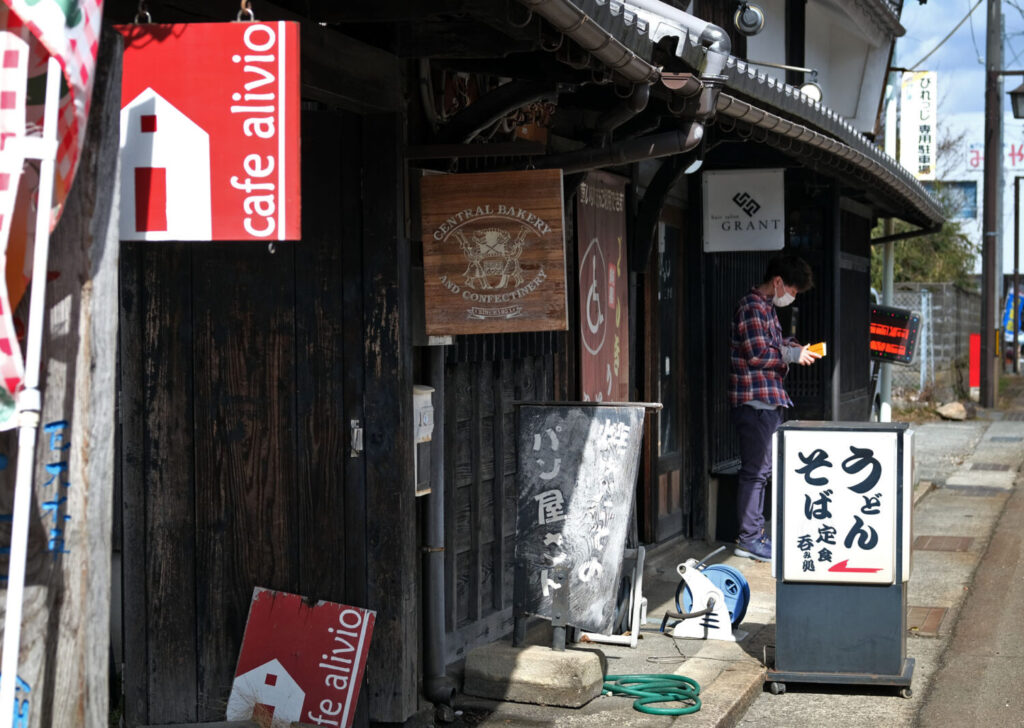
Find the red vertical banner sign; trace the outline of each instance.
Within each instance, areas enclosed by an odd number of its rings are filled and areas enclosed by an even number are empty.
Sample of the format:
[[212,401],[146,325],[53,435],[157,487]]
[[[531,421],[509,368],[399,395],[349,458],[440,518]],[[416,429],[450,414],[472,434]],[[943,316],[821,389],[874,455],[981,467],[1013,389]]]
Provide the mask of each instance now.
[[121,238],[125,240],[296,240],[300,238],[299,23],[282,21],[118,26],[125,39],[121,111]]
[[625,223],[625,179],[605,173],[592,172],[581,182],[577,196],[577,248],[579,275],[580,313],[580,376],[581,396],[584,401],[629,401],[629,369],[627,247]]

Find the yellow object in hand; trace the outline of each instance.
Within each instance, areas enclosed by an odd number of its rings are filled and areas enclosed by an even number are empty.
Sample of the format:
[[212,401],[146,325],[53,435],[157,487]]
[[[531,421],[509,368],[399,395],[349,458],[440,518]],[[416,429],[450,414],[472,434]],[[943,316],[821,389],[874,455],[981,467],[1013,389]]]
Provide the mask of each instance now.
[[827,350],[827,346],[825,342],[819,342],[815,344],[809,345],[808,350],[822,357],[826,356]]

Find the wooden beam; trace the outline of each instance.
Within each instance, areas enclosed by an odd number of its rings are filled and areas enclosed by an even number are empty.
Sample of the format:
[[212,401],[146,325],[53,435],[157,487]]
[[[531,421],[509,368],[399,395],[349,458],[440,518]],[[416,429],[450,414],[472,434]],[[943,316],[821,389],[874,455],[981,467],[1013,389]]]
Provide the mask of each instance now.
[[409,145],[405,147],[403,151],[405,159],[412,160],[426,159],[431,160],[454,158],[536,156],[545,154],[546,150],[545,144],[538,142],[510,142],[506,143],[472,144],[447,144]]
[[66,727],[104,724],[108,722],[111,574],[111,537],[116,386],[117,316],[119,94],[121,49],[119,36],[107,31],[102,37],[96,70],[93,101],[81,162],[60,223],[50,239],[50,271],[33,271],[34,283],[48,277],[42,358],[43,400],[33,476],[35,517],[30,532],[19,676],[32,690],[17,697],[15,711],[28,710],[26,725]]
[[400,153],[403,136],[401,115],[381,115],[364,118],[362,163],[363,279],[367,284],[364,294],[365,445],[368,607],[378,612],[367,667],[367,693],[371,721],[402,723],[417,710],[419,653],[416,520],[413,474],[412,385],[412,354],[410,322],[410,247],[404,229],[404,164]]
[[304,21],[302,25],[300,39],[302,54],[302,92],[304,97],[319,100],[331,106],[361,113],[399,112],[405,107],[400,85],[401,78],[400,63],[398,57],[335,31]]
[[436,17],[443,14],[464,13],[465,0],[417,0],[413,2],[406,0],[374,0],[374,2],[339,2],[335,0],[310,0],[310,16],[320,22],[334,23],[357,22],[380,22],[413,21]]
[[496,29],[486,23],[469,18],[450,21],[439,21],[429,20],[398,25],[398,55],[404,58],[436,57],[445,58],[464,58],[471,59],[504,57],[512,53],[523,53],[533,50],[537,44],[533,36],[525,38],[513,38],[503,29]]
[[[301,89],[304,98],[320,101],[330,106],[362,113],[394,112],[402,109],[404,103],[400,88],[401,72],[399,59],[394,55],[322,25],[315,14],[311,17],[299,14],[282,6],[260,0],[255,6],[258,21],[285,20],[300,22],[301,64],[302,68]],[[163,23],[234,20],[239,6],[237,2],[210,2],[206,0],[169,0],[151,10],[154,22]],[[132,0],[111,0],[105,8],[105,21],[116,23],[131,23],[137,11],[137,4]]]

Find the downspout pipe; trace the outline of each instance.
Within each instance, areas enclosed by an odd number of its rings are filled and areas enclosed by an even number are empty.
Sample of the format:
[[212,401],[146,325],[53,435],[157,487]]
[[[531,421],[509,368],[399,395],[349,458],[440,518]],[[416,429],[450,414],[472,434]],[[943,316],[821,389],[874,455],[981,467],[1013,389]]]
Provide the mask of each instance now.
[[545,19],[560,32],[571,38],[584,50],[588,52],[621,77],[630,82],[650,84],[658,80],[660,73],[660,69],[641,58],[617,40],[570,0],[518,0],[525,6]]
[[723,28],[672,6],[660,0],[626,0],[625,5],[638,11],[638,16],[648,22],[650,29],[649,34],[656,43],[664,36],[678,36],[680,29],[697,39],[697,43],[705,49],[705,62],[698,70],[701,76],[723,76],[731,51],[731,41]]
[[691,122],[688,126],[674,131],[651,135],[625,141],[600,149],[589,149],[543,158],[537,166],[543,168],[561,168],[565,174],[604,167],[619,166],[650,159],[685,153],[695,148],[703,140],[704,126]]
[[423,548],[423,566],[425,577],[424,602],[424,695],[448,721],[454,719],[453,703],[455,694],[454,683],[446,674],[445,588],[444,574],[445,500],[444,446],[445,436],[445,346],[432,346],[429,352],[429,383],[434,389],[434,434],[431,444],[431,461],[430,470],[431,492],[427,495],[426,512],[425,544]]
[[[570,0],[518,0],[528,9],[546,19],[549,23],[626,80],[636,83],[653,83],[659,79],[661,69],[645,61],[620,43]],[[627,0],[626,6],[648,25],[648,33],[655,43],[665,36],[679,37],[684,34],[692,36],[705,52],[704,62],[699,70],[701,75],[723,76],[731,51],[731,42],[724,29],[658,0]]]
[[630,246],[630,271],[639,273],[646,269],[654,243],[660,213],[671,189],[682,176],[696,172],[701,168],[704,149],[699,145],[684,155],[676,155],[665,160],[651,179],[640,202],[635,216],[634,233],[635,244]]
[[646,109],[650,96],[650,84],[639,84],[634,86],[632,92],[619,107],[608,112],[599,118],[595,125],[598,131],[605,134],[609,134],[628,121],[635,117]]

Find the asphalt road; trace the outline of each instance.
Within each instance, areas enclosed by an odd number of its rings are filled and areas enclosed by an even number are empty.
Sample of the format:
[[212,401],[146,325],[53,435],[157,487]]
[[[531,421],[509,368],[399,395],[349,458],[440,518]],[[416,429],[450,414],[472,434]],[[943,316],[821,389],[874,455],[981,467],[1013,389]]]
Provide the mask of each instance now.
[[922,727],[964,725],[1024,726],[1024,576],[1024,484],[1018,479],[1018,485],[1009,499],[984,557],[980,563],[930,690],[925,695],[916,724]]

